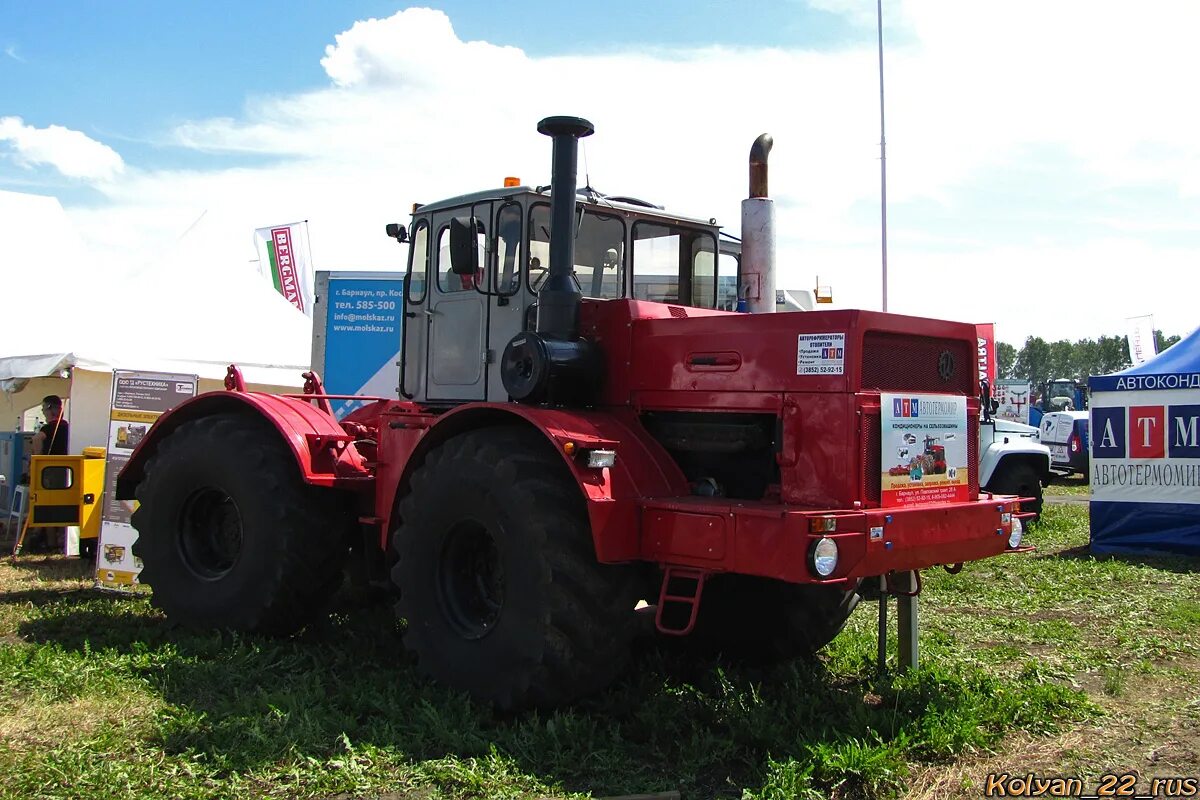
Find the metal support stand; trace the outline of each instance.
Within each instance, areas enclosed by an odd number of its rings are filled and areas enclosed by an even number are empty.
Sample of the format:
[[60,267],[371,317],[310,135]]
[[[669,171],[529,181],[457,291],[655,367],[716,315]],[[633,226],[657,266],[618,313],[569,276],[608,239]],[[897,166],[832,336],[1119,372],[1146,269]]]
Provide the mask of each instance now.
[[888,599],[889,597],[886,576],[880,576],[880,593],[879,598],[877,667],[880,675],[886,674],[887,662]]
[[918,666],[918,599],[920,583],[917,573],[910,571],[893,575],[890,581],[887,576],[880,576],[877,662],[878,670],[881,675],[887,671],[888,601],[890,596],[897,595],[898,671],[902,673]]
[[915,572],[910,571],[898,575],[898,610],[897,621],[898,637],[898,666],[900,673],[916,668],[918,663],[918,580]]

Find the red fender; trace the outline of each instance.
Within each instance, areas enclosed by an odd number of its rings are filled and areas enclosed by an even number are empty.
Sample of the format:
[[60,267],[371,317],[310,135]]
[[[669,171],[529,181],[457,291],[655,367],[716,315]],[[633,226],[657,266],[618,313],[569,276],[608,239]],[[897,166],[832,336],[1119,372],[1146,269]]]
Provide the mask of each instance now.
[[145,438],[141,441],[117,479],[116,492],[117,499],[133,499],[135,489],[144,476],[145,465],[155,453],[163,440],[182,424],[213,415],[230,413],[262,418],[276,429],[294,456],[302,478],[309,484],[366,491],[371,489],[374,478],[352,440],[334,417],[307,401],[273,394],[236,391],[216,391],[202,394],[183,402],[158,418]]
[[[380,487],[394,486],[398,492],[406,488],[412,471],[424,461],[425,453],[452,437],[476,429],[522,421],[546,437],[576,480],[586,501],[598,560],[602,562],[628,561],[639,558],[639,500],[646,497],[669,497],[689,494],[684,474],[661,446],[646,433],[631,410],[597,412],[548,408],[510,403],[471,403],[422,422],[411,414],[385,415],[379,430],[389,443],[381,449]],[[616,450],[616,462],[612,468],[589,468],[577,455],[590,448]],[[385,520],[394,512],[394,491],[380,491],[376,513]],[[576,455],[567,454],[567,442],[573,443]]]

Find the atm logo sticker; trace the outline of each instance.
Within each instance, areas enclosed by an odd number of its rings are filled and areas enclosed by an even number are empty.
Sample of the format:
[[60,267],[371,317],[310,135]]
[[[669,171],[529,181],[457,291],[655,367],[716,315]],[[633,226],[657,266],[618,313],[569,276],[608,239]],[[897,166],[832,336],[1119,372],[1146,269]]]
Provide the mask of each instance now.
[[919,418],[919,406],[920,402],[919,398],[893,398],[893,418]]
[[1133,459],[1200,458],[1200,405],[1181,405],[1177,406],[1139,406],[1093,409],[1093,456],[1100,459],[1127,458]]

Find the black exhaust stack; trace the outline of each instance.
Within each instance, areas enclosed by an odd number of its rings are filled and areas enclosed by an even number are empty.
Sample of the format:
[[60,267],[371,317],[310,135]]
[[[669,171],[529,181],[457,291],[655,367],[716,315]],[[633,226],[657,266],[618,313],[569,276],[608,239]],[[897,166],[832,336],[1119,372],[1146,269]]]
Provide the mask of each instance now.
[[574,220],[576,204],[576,190],[578,139],[593,134],[594,126],[586,120],[576,117],[558,116],[545,118],[538,123],[537,131],[553,138],[553,165],[551,189],[551,232],[548,274],[538,294],[536,332],[560,338],[573,339],[578,336],[578,317],[582,296],[573,278],[575,249]]
[[586,404],[593,400],[600,383],[602,361],[594,342],[579,338],[579,316],[582,296],[574,279],[576,190],[578,139],[593,134],[594,125],[579,117],[557,116],[540,120],[537,130],[553,139],[553,165],[551,189],[551,230],[548,274],[538,293],[536,331],[517,334],[505,348],[500,367],[503,384],[512,399],[527,403]]

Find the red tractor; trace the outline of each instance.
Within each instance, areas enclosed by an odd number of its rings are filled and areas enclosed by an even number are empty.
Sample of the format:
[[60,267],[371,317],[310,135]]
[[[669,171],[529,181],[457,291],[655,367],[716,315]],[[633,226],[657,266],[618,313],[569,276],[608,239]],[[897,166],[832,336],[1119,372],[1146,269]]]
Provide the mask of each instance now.
[[924,442],[924,456],[926,467],[925,472],[932,474],[943,474],[947,472],[947,463],[945,453],[945,447],[939,443],[940,439],[936,437],[926,436]]
[[[974,325],[864,311],[748,314],[722,310],[747,300],[752,310],[775,310],[770,225],[750,223],[743,254],[726,246],[714,221],[677,217],[640,200],[576,189],[577,139],[593,131],[584,119],[552,116],[538,125],[553,141],[553,183],[548,187],[513,186],[414,207],[412,228],[389,224],[388,233],[409,246],[398,398],[377,398],[339,421],[314,374],[300,396],[247,392],[233,366],[224,391],[200,395],[160,417],[118,478],[117,497],[138,499],[136,549],[156,605],[181,623],[287,635],[319,614],[347,571],[394,588],[406,644],[427,676],[504,708],[560,705],[605,686],[622,671],[634,635],[645,626],[733,651],[788,657],[813,652],[834,638],[857,603],[864,579],[987,558],[1019,547],[1018,499],[979,494],[976,452],[969,452],[969,501],[882,506],[881,394],[965,399],[964,431],[978,427]],[[770,139],[760,139],[753,153],[747,219],[770,222],[764,165]]]

